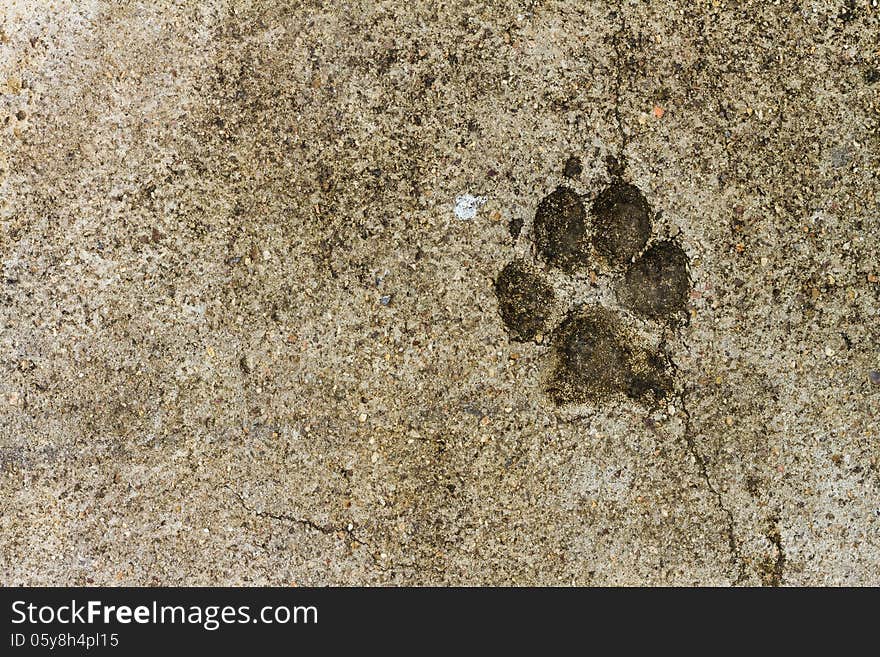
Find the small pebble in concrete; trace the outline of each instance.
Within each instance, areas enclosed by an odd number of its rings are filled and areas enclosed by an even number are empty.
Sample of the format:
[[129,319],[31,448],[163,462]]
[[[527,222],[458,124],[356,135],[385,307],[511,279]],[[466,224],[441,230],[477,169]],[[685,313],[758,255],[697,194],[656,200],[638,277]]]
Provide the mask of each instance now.
[[464,194],[456,198],[454,210],[455,215],[458,219],[465,220],[470,220],[475,218],[478,210],[485,202],[485,198],[481,197],[476,197],[470,194]]
[[880,371],[874,370],[869,370],[869,378],[872,383],[876,385],[880,385]]

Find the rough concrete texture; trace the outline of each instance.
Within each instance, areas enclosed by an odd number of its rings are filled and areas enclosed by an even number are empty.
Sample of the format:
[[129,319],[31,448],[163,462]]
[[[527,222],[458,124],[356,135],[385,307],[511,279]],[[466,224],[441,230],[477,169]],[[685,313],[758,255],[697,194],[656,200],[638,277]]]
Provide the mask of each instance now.
[[[0,5],[0,486],[0,578],[3,584],[512,584],[719,585],[880,584],[880,321],[880,11],[875,0],[538,2],[492,1],[289,2],[282,0],[1,0]],[[654,213],[651,240],[675,239],[687,255],[690,286],[686,321],[661,326],[620,310],[625,332],[662,355],[674,388],[667,398],[645,401],[614,394],[594,403],[555,405],[546,390],[554,360],[552,332],[536,341],[515,342],[500,317],[494,279],[514,257],[533,263],[554,289],[553,325],[577,304],[597,304],[617,313],[613,270],[596,258],[582,272],[564,275],[536,259],[532,229],[538,203],[562,183],[581,195],[587,209],[617,174],[642,192]],[[472,221],[454,216],[457,197],[485,198]]]

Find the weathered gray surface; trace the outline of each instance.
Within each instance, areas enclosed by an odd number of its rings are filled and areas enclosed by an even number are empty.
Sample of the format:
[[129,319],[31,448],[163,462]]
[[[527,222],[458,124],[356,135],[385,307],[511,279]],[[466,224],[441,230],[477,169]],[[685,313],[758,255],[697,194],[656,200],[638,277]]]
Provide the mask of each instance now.
[[[461,584],[879,584],[880,458],[878,328],[880,212],[880,10],[870,2],[408,2],[290,3],[281,0],[134,2],[9,0],[0,6],[0,266],[0,580],[4,584],[338,584],[372,583]],[[655,236],[676,236],[691,260],[690,322],[676,331],[634,322],[631,328],[656,347],[663,337],[675,369],[675,395],[654,411],[624,398],[557,409],[544,392],[551,346],[511,342],[498,315],[493,278],[515,256],[532,257],[528,239],[536,207],[563,179],[563,164],[574,154],[584,163],[573,189],[593,200],[610,180],[605,158],[625,146],[625,178],[640,188],[656,213]],[[613,291],[599,267],[594,284],[548,272],[560,302],[556,319],[575,301],[613,305]],[[470,222],[454,217],[455,199],[466,192],[487,199]],[[515,246],[507,228],[511,219],[526,224]]]

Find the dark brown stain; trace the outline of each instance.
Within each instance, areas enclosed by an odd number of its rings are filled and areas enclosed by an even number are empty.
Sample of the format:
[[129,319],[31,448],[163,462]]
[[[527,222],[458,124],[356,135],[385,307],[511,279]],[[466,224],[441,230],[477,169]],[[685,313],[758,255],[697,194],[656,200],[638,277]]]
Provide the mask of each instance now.
[[622,395],[641,401],[651,399],[658,401],[668,397],[672,389],[672,380],[662,356],[639,344],[625,328],[617,314],[600,306],[580,306],[571,311],[553,334],[555,364],[546,389],[556,404],[595,402],[615,395]]
[[586,212],[580,197],[568,187],[559,187],[540,202],[536,212],[534,224],[534,241],[539,253],[549,265],[570,272],[583,268],[589,262],[589,245],[586,235]]
[[495,283],[495,289],[501,316],[513,340],[526,341],[533,340],[537,334],[543,332],[553,305],[554,292],[538,273],[521,260],[512,260],[499,274]]
[[654,244],[629,267],[618,289],[618,294],[623,304],[643,316],[654,319],[675,320],[686,308],[688,294],[691,284],[688,273],[688,257],[678,244],[670,240],[665,240]]
[[616,266],[628,263],[641,252],[650,238],[652,227],[650,207],[641,191],[633,185],[617,181],[600,193],[592,207],[594,222],[593,245],[598,253],[611,264]]

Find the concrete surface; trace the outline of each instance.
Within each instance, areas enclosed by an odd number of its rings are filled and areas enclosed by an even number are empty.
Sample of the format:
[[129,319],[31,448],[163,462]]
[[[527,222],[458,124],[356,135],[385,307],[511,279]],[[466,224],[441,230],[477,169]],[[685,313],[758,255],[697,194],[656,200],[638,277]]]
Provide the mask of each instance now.
[[[880,321],[880,9],[875,1],[401,2],[3,0],[0,4],[0,484],[0,583],[5,584],[355,584],[880,585]],[[539,201],[564,182],[589,204],[617,174],[641,190],[654,212],[653,239],[674,238],[689,258],[688,321],[662,329],[625,316],[626,329],[665,357],[673,386],[667,398],[648,403],[613,394],[593,403],[554,405],[545,385],[554,350],[552,331],[538,343],[513,341],[499,315],[494,279],[512,258],[536,261],[530,233]],[[614,293],[600,264],[571,279],[546,271],[563,314],[573,302],[609,306]],[[468,194],[479,200],[473,220],[456,217],[456,202]]]

